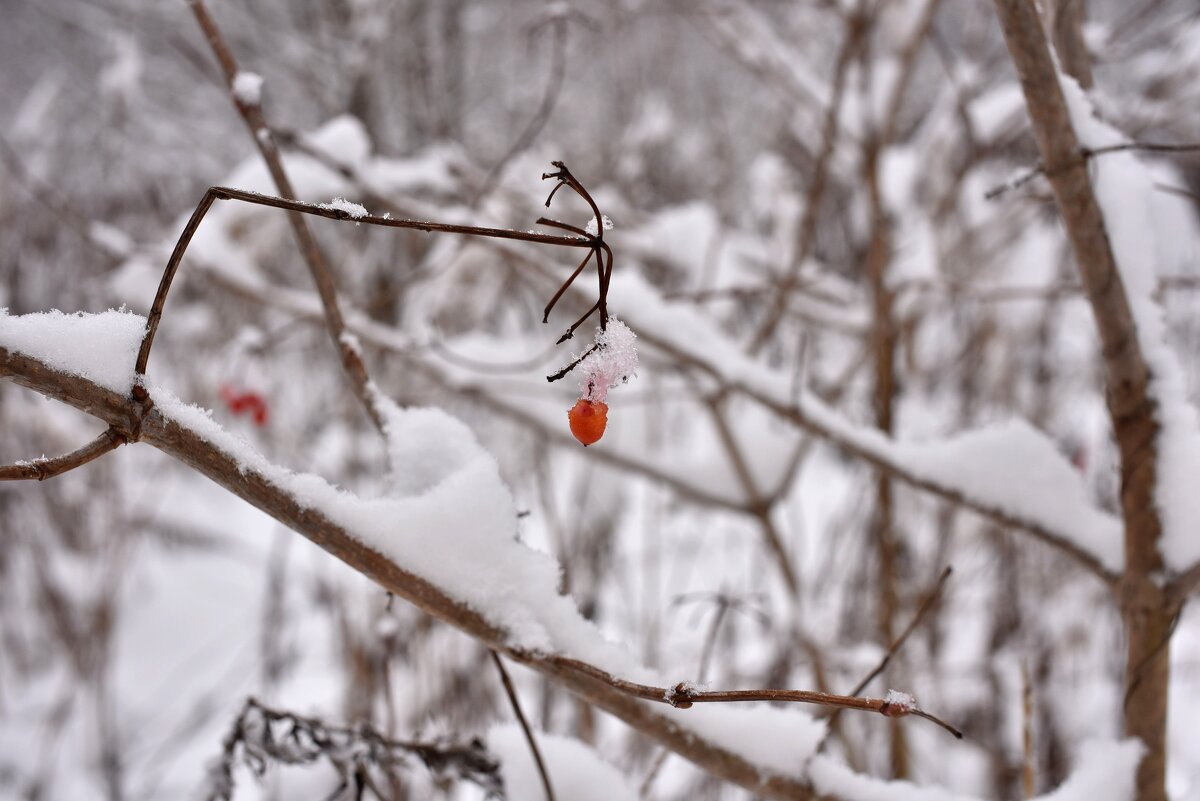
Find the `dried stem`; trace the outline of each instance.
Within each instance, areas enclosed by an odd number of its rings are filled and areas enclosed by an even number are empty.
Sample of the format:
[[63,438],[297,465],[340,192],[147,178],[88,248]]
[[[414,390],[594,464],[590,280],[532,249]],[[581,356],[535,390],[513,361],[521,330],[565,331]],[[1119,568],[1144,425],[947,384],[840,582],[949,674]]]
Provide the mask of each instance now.
[[451,775],[479,786],[492,797],[504,797],[499,762],[478,740],[462,743],[446,740],[420,741],[389,738],[365,722],[352,727],[331,725],[322,720],[268,707],[253,698],[248,698],[222,742],[222,755],[209,771],[209,801],[230,801],[234,792],[233,770],[239,758],[258,776],[263,776],[271,761],[291,765],[308,765],[320,760],[328,761],[341,775],[344,783],[351,780],[370,785],[373,781],[367,768],[377,767],[389,775],[408,767],[409,757],[416,757],[430,770],[442,775]]
[[[135,370],[138,375],[144,374],[155,335],[160,324],[163,308],[174,278],[189,245],[201,222],[216,200],[233,200],[341,221],[421,231],[496,238],[570,247],[594,247],[589,239],[488,227],[441,223],[370,215],[354,217],[347,211],[311,203],[224,187],[211,187],[204,195],[182,232],[169,259],[150,311],[146,331],[138,354]],[[341,330],[344,334],[348,330],[343,320]]]
[[547,770],[533,732],[521,708],[518,697],[509,675],[497,653],[493,649],[489,652],[500,676],[503,687],[515,715],[521,727],[528,744],[545,792],[547,801],[555,801],[555,797]]
[[566,657],[552,656],[546,658],[556,664],[563,665],[593,677],[630,696],[666,704],[679,709],[688,709],[696,703],[760,702],[780,702],[814,704],[825,707],[874,712],[890,717],[903,717],[910,714],[931,721],[960,739],[964,736],[958,729],[941,719],[922,710],[901,708],[882,699],[840,695],[806,690],[769,689],[749,690],[698,690],[685,681],[671,687],[662,687],[642,684],[621,679],[586,663]]

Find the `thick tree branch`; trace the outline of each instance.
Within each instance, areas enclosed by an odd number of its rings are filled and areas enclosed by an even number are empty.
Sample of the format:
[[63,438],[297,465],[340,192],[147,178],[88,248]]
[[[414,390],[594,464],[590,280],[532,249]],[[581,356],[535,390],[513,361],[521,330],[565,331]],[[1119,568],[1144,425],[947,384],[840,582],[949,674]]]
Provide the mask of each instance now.
[[[764,772],[761,767],[685,728],[643,700],[644,694],[630,692],[622,681],[583,662],[515,649],[508,643],[506,633],[489,623],[481,614],[454,599],[430,582],[402,568],[363,544],[317,509],[303,505],[253,469],[248,469],[192,431],[165,418],[160,412],[76,376],[64,374],[33,358],[0,348],[0,376],[100,418],[130,441],[142,441],[175,458],[309,539],[315,544],[396,595],[499,652],[538,671],[719,778],[736,783],[761,796],[776,799],[811,799],[815,795],[805,782]],[[873,699],[856,699],[871,711],[885,712]],[[651,688],[660,703],[669,704],[665,688]],[[697,698],[693,700],[750,700],[749,698]]]

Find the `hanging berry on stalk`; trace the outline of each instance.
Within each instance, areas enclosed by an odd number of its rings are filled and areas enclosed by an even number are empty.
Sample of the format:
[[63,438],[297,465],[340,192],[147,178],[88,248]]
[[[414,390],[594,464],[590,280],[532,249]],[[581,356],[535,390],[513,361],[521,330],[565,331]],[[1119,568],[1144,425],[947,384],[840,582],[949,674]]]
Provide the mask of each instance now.
[[581,372],[581,396],[567,415],[572,434],[585,446],[592,444],[600,439],[606,428],[608,407],[606,402],[609,390],[616,385],[627,383],[637,373],[638,357],[635,343],[636,337],[626,325],[615,318],[610,318],[607,330],[598,330],[594,344],[572,363]]
[[585,269],[590,261],[595,260],[598,283],[598,298],[589,310],[567,329],[559,344],[573,337],[575,331],[594,313],[598,313],[599,323],[594,344],[562,369],[547,378],[552,382],[560,379],[578,367],[582,376],[580,398],[568,412],[568,421],[571,432],[585,447],[599,440],[606,429],[608,408],[606,401],[609,388],[618,383],[624,383],[636,374],[638,360],[634,341],[636,337],[624,324],[608,315],[607,297],[612,270],[613,255],[611,248],[603,241],[604,231],[612,229],[612,222],[601,213],[593,198],[561,162],[555,161],[556,172],[543,175],[543,179],[553,178],[558,181],[546,201],[547,208],[559,189],[566,185],[588,203],[594,215],[586,229],[543,217],[537,222],[572,232],[584,238],[589,245],[587,254],[550,300],[545,309],[543,322],[548,322],[549,314],[564,293]]

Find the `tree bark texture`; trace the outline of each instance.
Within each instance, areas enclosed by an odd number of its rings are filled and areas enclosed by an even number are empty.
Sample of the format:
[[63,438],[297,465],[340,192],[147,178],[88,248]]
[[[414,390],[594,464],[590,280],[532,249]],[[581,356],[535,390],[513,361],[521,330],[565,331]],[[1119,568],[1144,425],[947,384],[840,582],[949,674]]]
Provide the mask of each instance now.
[[1107,373],[1107,404],[1119,452],[1121,476],[1121,504],[1125,541],[1125,570],[1119,585],[1119,599],[1126,638],[1124,732],[1143,741],[1147,751],[1137,773],[1137,801],[1165,801],[1166,732],[1169,673],[1169,636],[1174,613],[1159,580],[1163,566],[1159,548],[1161,523],[1155,497],[1158,426],[1155,401],[1149,391],[1150,374],[1137,337],[1133,317],[1101,211],[1088,176],[1086,160],[1074,131],[1042,24],[1032,0],[994,0],[1004,36],[1021,83],[1044,168],[1061,213],[1095,319]]

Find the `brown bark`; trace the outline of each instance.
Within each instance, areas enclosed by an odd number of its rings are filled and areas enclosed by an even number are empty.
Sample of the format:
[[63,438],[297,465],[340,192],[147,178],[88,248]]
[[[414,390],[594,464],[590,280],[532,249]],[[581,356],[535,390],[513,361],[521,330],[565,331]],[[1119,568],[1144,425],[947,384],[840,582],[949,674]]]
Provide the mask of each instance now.
[[[876,428],[890,436],[893,432],[893,412],[896,390],[895,354],[896,338],[893,316],[893,294],[887,284],[887,271],[891,257],[891,222],[884,210],[878,184],[877,165],[879,150],[873,143],[865,148],[864,175],[870,191],[872,214],[872,233],[864,259],[873,302],[872,344],[874,367],[873,405]],[[888,471],[879,471],[876,478],[875,514],[872,528],[877,560],[877,633],[881,642],[890,643],[895,639],[896,618],[899,612],[899,543],[895,529],[892,479]],[[907,738],[902,728],[893,721],[889,734],[889,758],[892,778],[907,779],[909,775]],[[892,684],[892,670],[887,679]]]
[[1122,513],[1125,529],[1125,569],[1118,591],[1127,642],[1124,709],[1124,733],[1142,740],[1147,750],[1137,775],[1137,801],[1165,801],[1166,730],[1169,669],[1169,639],[1173,613],[1162,585],[1155,579],[1163,567],[1158,546],[1162,527],[1155,501],[1156,440],[1159,432],[1155,402],[1148,389],[1150,375],[1136,335],[1135,325],[1098,202],[1094,194],[1037,11],[1030,0],[994,0],[1007,44],[1020,78],[1043,165],[1067,229],[1099,333],[1107,375],[1107,403],[1120,456]]

